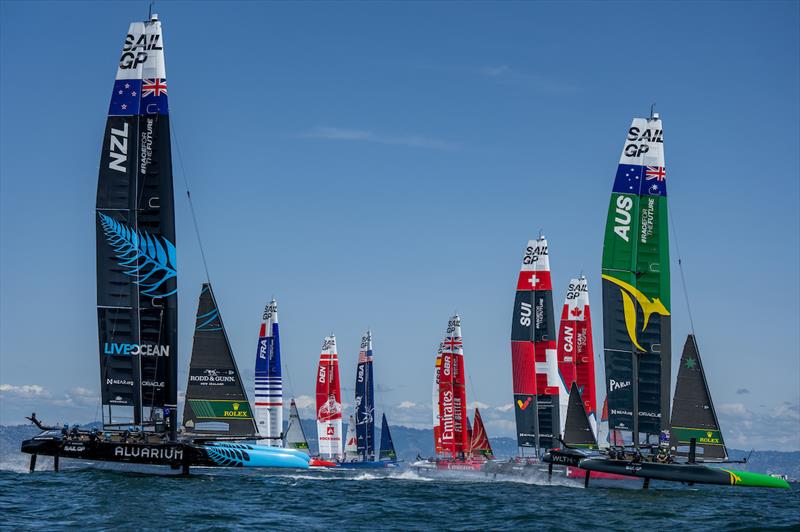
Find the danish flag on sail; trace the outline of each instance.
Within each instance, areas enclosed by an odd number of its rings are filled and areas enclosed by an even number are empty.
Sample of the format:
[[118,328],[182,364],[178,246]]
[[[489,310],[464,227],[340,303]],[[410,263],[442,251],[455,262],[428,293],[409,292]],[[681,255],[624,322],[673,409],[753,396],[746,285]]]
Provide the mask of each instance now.
[[551,446],[559,435],[568,402],[568,394],[558,369],[551,281],[547,239],[542,235],[539,239],[529,241],[518,278],[512,325],[512,357],[513,387],[518,447]]
[[318,368],[316,386],[317,425],[320,455],[330,458],[342,457],[342,411],[338,365],[338,359],[335,335],[325,337],[322,347]]
[[576,382],[592,429],[596,433],[597,428],[596,413],[596,391],[594,367],[594,360],[588,290],[588,285],[585,277],[570,279],[566,297],[562,312],[559,331],[558,360],[559,370],[566,386],[571,386],[572,382]]

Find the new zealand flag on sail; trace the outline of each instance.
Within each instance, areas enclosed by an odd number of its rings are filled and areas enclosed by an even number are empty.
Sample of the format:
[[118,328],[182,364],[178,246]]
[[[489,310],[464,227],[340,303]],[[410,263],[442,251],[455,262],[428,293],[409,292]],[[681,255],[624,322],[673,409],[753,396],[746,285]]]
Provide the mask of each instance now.
[[116,80],[114,85],[108,114],[112,116],[127,115],[168,114],[167,84],[166,79],[160,78],[139,80],[132,79],[126,80]]
[[646,196],[666,196],[666,172],[664,167],[658,166],[645,166],[626,164],[619,164],[612,192],[621,193],[634,194]]

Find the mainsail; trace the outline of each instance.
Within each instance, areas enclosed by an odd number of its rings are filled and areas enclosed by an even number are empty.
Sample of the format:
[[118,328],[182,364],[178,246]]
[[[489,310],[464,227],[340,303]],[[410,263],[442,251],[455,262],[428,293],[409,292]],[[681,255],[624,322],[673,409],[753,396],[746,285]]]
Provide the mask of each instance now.
[[393,461],[397,458],[394,445],[385,413],[382,416],[381,440],[378,460],[389,460]]
[[566,444],[572,447],[576,447],[597,448],[597,441],[595,436],[594,429],[590,424],[589,418],[585,409],[583,400],[577,383],[573,382],[570,393],[568,408],[563,439]]
[[283,403],[279,332],[277,306],[277,302],[273,299],[265,307],[260,327],[255,369],[255,383],[254,398],[255,414],[259,435],[265,444],[277,446],[282,443],[283,423]]
[[161,422],[162,414],[169,414],[168,430],[175,439],[177,398],[177,272],[173,191],[167,91],[161,24],[154,15],[150,21],[132,23],[125,38],[109,107],[101,156],[96,201],[97,305],[103,415],[105,425],[156,423],[156,429],[167,427]]
[[467,424],[465,384],[465,374],[461,331],[460,316],[456,315],[449,320],[441,358],[441,368],[439,374],[439,421],[443,453],[448,454],[453,458],[461,456],[468,451],[469,443]]
[[258,432],[250,405],[227,336],[213,291],[210,284],[204,283],[200,294],[189,370],[189,374],[183,418],[183,424],[188,433],[233,436],[256,436]]
[[604,344],[610,428],[631,432],[634,444],[638,445],[640,434],[658,434],[669,427],[671,345],[670,340],[670,290],[666,184],[662,124],[657,114],[648,119],[635,118],[628,132],[617,170],[608,212],[605,234],[602,266],[603,292]]
[[356,424],[354,416],[352,414],[349,418],[344,450],[344,457],[346,461],[352,461],[356,460],[360,457],[358,447],[356,432]]
[[374,426],[374,393],[372,336],[370,330],[362,337],[357,368],[355,391],[355,425],[358,453],[363,460],[374,460],[375,451]]
[[596,406],[594,358],[587,279],[583,276],[570,280],[562,312],[559,330],[558,359],[560,372],[565,384],[570,386],[573,382],[577,383],[581,398],[592,428],[596,433]]
[[342,456],[342,411],[337,350],[335,336],[331,335],[325,338],[322,346],[317,375],[316,391],[317,426],[320,455],[324,455],[330,458],[337,458]]
[[284,436],[284,448],[294,449],[309,453],[309,446],[303,428],[295,400],[291,398],[290,405],[290,412],[288,424]]
[[537,448],[553,446],[561,430],[568,397],[564,383],[559,373],[558,364],[551,281],[547,239],[541,235],[539,239],[528,242],[518,279],[513,315],[511,338],[514,401],[518,446],[522,448],[529,447]]
[[673,400],[670,433],[670,442],[674,454],[680,456],[689,456],[689,449],[692,439],[696,440],[696,456],[705,460],[727,460],[728,456],[711,397],[694,335],[689,334],[685,343],[679,367],[675,394]]
[[493,452],[478,408],[476,407],[474,414],[474,418],[470,446],[470,453],[473,455],[481,455],[489,459],[493,459]]

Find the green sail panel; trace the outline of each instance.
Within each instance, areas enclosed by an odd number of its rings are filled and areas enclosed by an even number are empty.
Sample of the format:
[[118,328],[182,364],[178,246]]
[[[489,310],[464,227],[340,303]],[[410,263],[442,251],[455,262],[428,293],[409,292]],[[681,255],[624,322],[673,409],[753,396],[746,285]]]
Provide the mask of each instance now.
[[671,355],[670,334],[670,289],[666,178],[661,120],[656,116],[647,119],[635,118],[629,129],[618,166],[608,210],[602,263],[603,285],[604,343],[610,429],[633,431],[636,412],[639,433],[657,434],[669,427],[669,400]]
[[687,338],[684,346],[679,368],[672,410],[670,434],[670,444],[675,455],[688,457],[691,440],[694,437],[696,444],[696,457],[701,460],[727,460],[728,456],[709,390],[695,338],[691,333]]

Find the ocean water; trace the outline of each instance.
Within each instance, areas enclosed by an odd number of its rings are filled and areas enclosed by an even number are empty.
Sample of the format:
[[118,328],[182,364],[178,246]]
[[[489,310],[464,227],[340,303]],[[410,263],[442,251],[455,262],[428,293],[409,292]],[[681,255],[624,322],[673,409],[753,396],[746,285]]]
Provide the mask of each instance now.
[[493,480],[465,475],[431,480],[407,469],[382,472],[351,472],[346,475],[321,472],[270,472],[238,469],[196,469],[188,478],[99,469],[66,462],[61,472],[39,471],[30,475],[18,463],[0,472],[0,529],[49,529],[68,527],[95,530],[111,528],[217,530],[236,528],[268,530],[485,530],[489,529],[584,530],[599,528],[610,530],[765,530],[800,530],[800,487],[795,483],[791,490],[713,487],[686,487],[654,483],[650,489],[582,487],[581,483],[561,479],[549,485],[546,480]]

